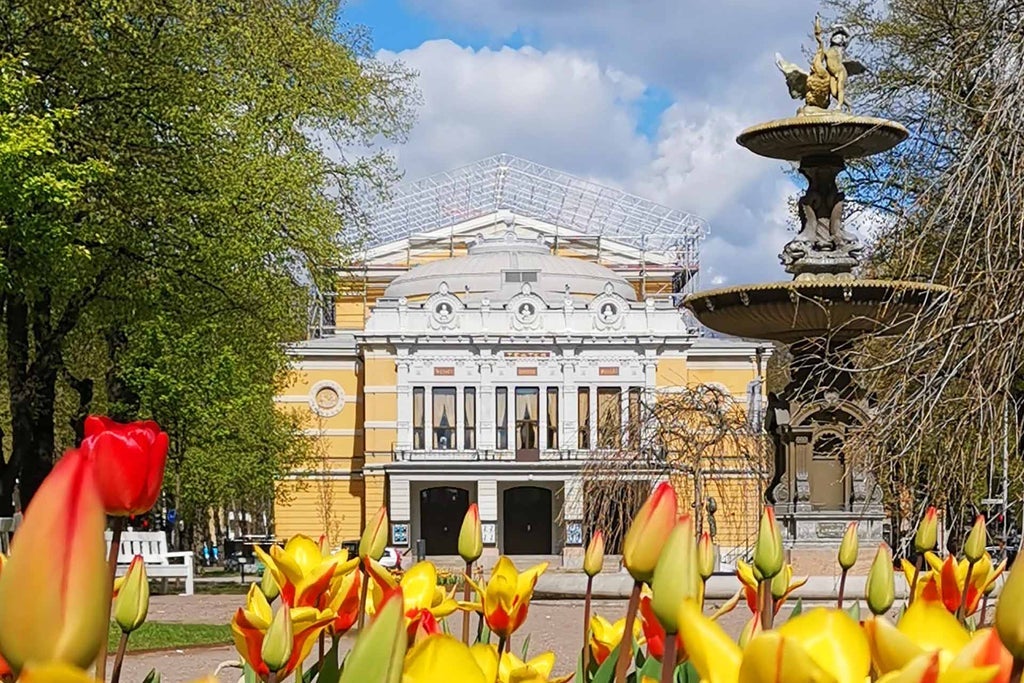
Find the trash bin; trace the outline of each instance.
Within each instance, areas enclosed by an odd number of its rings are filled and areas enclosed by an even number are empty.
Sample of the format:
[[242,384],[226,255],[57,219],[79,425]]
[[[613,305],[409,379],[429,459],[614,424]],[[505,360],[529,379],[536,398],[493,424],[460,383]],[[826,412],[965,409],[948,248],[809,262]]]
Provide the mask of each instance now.
[[420,538],[416,540],[415,545],[415,550],[417,562],[420,562],[424,560],[426,555],[426,548],[425,539]]

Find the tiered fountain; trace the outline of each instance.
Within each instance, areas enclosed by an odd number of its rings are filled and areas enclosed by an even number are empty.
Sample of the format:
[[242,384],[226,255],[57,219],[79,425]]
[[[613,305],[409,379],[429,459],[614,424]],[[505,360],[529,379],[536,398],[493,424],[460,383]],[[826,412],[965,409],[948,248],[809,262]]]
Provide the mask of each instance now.
[[849,521],[860,520],[861,541],[881,541],[885,516],[878,493],[845,448],[852,433],[864,424],[873,408],[869,396],[854,383],[845,357],[854,342],[865,335],[898,333],[928,304],[949,291],[941,286],[916,282],[862,279],[855,275],[860,249],[857,238],[843,227],[844,196],[835,182],[847,159],[871,156],[891,149],[908,137],[908,130],[893,121],[850,114],[845,95],[846,79],[864,71],[860,64],[843,58],[848,35],[840,26],[833,29],[828,47],[823,43],[820,22],[814,23],[817,48],[808,73],[778,57],[792,96],[805,102],[795,117],[755,125],[739,134],[738,143],[760,156],[796,162],[809,185],[798,203],[800,230],[779,255],[785,269],[795,277],[790,281],[730,287],[694,293],[685,302],[704,326],[726,334],[779,341],[789,346],[792,355],[791,382],[781,392],[769,394],[766,424],[775,444],[774,473],[766,494],[784,527],[798,571],[813,571],[821,559],[832,565],[834,548]]

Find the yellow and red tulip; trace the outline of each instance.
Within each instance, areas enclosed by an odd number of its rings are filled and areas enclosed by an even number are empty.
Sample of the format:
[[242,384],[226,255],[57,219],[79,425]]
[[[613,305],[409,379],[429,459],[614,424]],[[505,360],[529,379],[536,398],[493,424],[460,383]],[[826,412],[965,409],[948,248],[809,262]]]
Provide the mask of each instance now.
[[703,585],[699,573],[697,563],[697,546],[695,538],[693,521],[691,515],[682,515],[666,542],[657,563],[651,585],[652,592],[651,607],[666,631],[674,634],[678,632],[677,616],[679,603],[685,600],[692,600],[700,604]]
[[930,506],[926,511],[924,516],[917,529],[915,536],[915,548],[917,552],[921,553],[933,550],[937,544],[938,526],[938,513],[935,507]]
[[[993,568],[991,556],[985,552],[970,572],[970,584],[966,585],[969,563],[966,559],[957,561],[952,555],[942,559],[929,551],[924,557],[931,570],[922,571],[917,578],[915,593],[915,600],[939,601],[952,613],[956,613],[964,599],[963,594],[966,590],[965,615],[969,616],[978,610],[985,593],[993,589],[999,576],[1005,571],[1006,561]],[[904,559],[903,567],[908,583],[913,584],[916,569]]]
[[458,553],[466,563],[473,563],[481,556],[483,551],[482,530],[480,517],[477,503],[472,503],[469,507],[464,518],[458,539]]
[[885,614],[892,606],[895,600],[895,581],[894,570],[891,552],[887,545],[883,543],[878,548],[867,578],[865,590],[865,596],[869,609],[876,615]]
[[842,539],[838,553],[838,562],[841,568],[845,571],[849,571],[856,563],[859,551],[858,526],[858,522],[854,521],[849,523]]
[[475,644],[470,650],[479,667],[484,673],[488,682],[507,683],[564,683],[573,678],[572,674],[556,677],[550,677],[555,663],[555,655],[551,652],[546,652],[525,662],[507,651],[501,655],[499,663],[496,645],[488,644]]
[[[409,670],[409,662],[405,660],[408,642],[406,633],[402,591],[400,587],[391,591],[367,628],[361,632],[345,661],[339,683],[364,683],[371,681],[378,683],[432,683],[443,679],[430,676],[430,665],[442,660],[452,662],[452,658],[441,655],[432,661],[428,656],[417,660],[416,668]],[[424,668],[425,662],[427,677],[419,678],[414,676]],[[475,683],[480,680],[467,675],[465,680]],[[407,675],[403,680],[403,663]],[[463,678],[449,679],[447,683]],[[429,638],[418,645],[428,642]]]
[[84,668],[93,663],[107,634],[107,618],[111,603],[111,591],[104,538],[106,516],[91,464],[79,451],[69,451],[54,467],[37,492],[26,512],[22,526],[14,536],[11,556],[3,569],[0,585],[0,651],[15,672],[29,663],[37,667],[52,663],[63,663]]
[[705,531],[700,534],[697,545],[697,553],[698,571],[700,576],[703,581],[710,579],[714,572],[716,557],[716,549],[709,532]]
[[[643,639],[646,643],[648,655],[660,661],[664,655],[665,643],[667,636],[665,629],[662,625],[652,609],[650,594],[643,594],[640,599],[639,612],[643,635]],[[673,636],[676,641],[676,660],[677,664],[683,661],[686,656],[681,638],[677,632]],[[621,628],[624,628],[624,621]]]
[[[495,679],[494,673],[489,678],[478,664],[478,659],[469,647],[451,636],[440,634],[433,634],[419,641],[409,650],[404,663],[404,667],[399,670],[397,679],[405,683],[494,683]],[[352,683],[362,683],[366,681],[377,681],[381,678],[352,679]],[[496,663],[490,666],[492,671],[496,668]]]
[[130,633],[138,628],[145,622],[148,611],[150,592],[143,557],[136,555],[132,560],[120,585],[114,602],[113,615],[115,621],[124,633]]
[[776,520],[773,507],[768,505],[764,511],[761,518],[753,552],[753,563],[762,578],[769,579],[774,578],[784,567],[784,551],[781,530]]
[[358,549],[358,555],[361,560],[371,559],[377,561],[381,559],[386,548],[389,532],[389,521],[386,507],[382,505],[369,521],[361,537]]
[[361,582],[363,574],[361,570],[357,568],[349,572],[334,576],[329,587],[329,593],[330,597],[328,607],[336,616],[329,627],[329,632],[336,637],[345,633],[355,625],[359,615]]
[[648,582],[652,579],[656,565],[663,547],[676,524],[677,518],[677,497],[674,489],[669,482],[661,482],[654,490],[634,518],[623,540],[623,564],[635,581]]
[[[774,609],[776,614],[792,593],[807,583],[809,577],[793,578],[793,568],[791,564],[785,563],[780,571],[772,581],[771,585],[774,602]],[[744,596],[751,612],[756,613],[760,611],[758,600],[758,580],[755,568],[739,559],[736,563],[736,575],[741,583]]]
[[311,538],[302,534],[292,537],[283,547],[276,545],[271,547],[269,554],[256,546],[255,553],[271,574],[279,589],[282,602],[292,607],[313,607],[323,610],[329,601],[327,589],[335,576],[352,571],[358,564],[358,559],[349,560],[344,550],[334,555],[324,556],[318,543]]
[[396,581],[388,571],[375,562],[370,563],[371,575],[374,580],[372,608],[375,612],[391,592],[400,586],[402,591],[404,611],[410,641],[415,641],[418,632],[421,636],[442,633],[437,619],[443,619],[459,609],[459,603],[438,584],[436,567],[431,563],[424,561],[416,564],[404,573],[400,581]]
[[[248,593],[246,607],[238,609],[231,622],[231,629],[236,648],[240,655],[264,681],[269,676],[270,670],[262,657],[264,641],[274,619],[270,604],[257,585],[253,584]],[[311,607],[295,607],[288,610],[292,643],[291,652],[285,665],[278,670],[279,678],[283,678],[308,656],[318,636],[331,622],[334,616],[332,612]]]
[[603,534],[601,530],[596,530],[593,534],[587,547],[585,552],[583,564],[584,572],[590,577],[596,576],[602,569],[604,560],[605,548],[605,543]]
[[984,515],[978,515],[972,528],[965,541],[964,548],[964,555],[968,562],[973,564],[981,560],[982,556],[986,554],[987,531]]
[[[614,651],[618,649],[622,641],[625,630],[625,618],[612,623],[598,615],[594,615],[591,620],[590,639],[589,645],[593,661],[598,665],[602,664],[610,655]],[[633,628],[633,639],[641,643],[643,642],[640,621],[634,621]]]
[[495,566],[487,583],[482,587],[470,582],[477,594],[481,599],[481,603],[463,603],[461,607],[472,611],[481,612],[490,630],[499,637],[507,638],[523,624],[527,616],[530,602],[538,578],[549,565],[545,561],[522,572],[518,571],[509,557],[501,556]]
[[1002,588],[1000,599],[996,606],[995,621],[995,627],[1002,642],[1012,655],[1020,660],[1024,660],[1024,610],[1020,609],[1024,602],[1024,562],[1016,561],[1013,566]]

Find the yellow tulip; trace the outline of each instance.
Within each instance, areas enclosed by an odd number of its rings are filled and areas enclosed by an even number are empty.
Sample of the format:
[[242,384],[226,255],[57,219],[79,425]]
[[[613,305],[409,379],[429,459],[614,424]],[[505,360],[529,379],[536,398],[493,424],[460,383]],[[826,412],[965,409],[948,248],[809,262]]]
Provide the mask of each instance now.
[[738,646],[717,623],[704,616],[698,606],[689,601],[685,601],[680,605],[679,614],[680,634],[691,662],[696,670],[702,683],[737,683],[742,659],[742,652]]
[[849,523],[840,545],[838,556],[838,561],[841,568],[845,571],[849,571],[855,564],[857,560],[859,550],[858,527],[858,523],[855,521]]
[[781,531],[776,520],[773,507],[767,506],[763,512],[755,542],[753,557],[753,564],[763,578],[768,579],[774,578],[782,570],[784,563],[784,552]]
[[396,581],[390,572],[374,561],[370,563],[370,572],[375,584],[372,595],[371,611],[376,611],[390,593],[397,587],[401,587],[403,598],[403,612],[406,618],[406,623],[411,638],[422,627],[426,634],[433,634],[442,632],[436,619],[443,619],[459,609],[459,603],[438,584],[436,567],[428,561],[423,561],[416,564],[404,573],[400,581]]
[[1024,561],[1015,561],[1013,566],[1002,588],[1000,598],[997,604],[995,616],[995,627],[1002,642],[1014,657],[1018,659],[1024,659],[1024,611],[1021,607],[1024,603]]
[[485,675],[488,682],[507,683],[564,683],[572,678],[573,674],[552,678],[551,674],[555,663],[555,655],[551,652],[544,653],[525,662],[509,652],[503,653],[499,665],[496,645],[482,644],[473,645],[470,650],[476,662]]
[[[956,613],[962,602],[965,606],[965,615],[971,615],[979,609],[984,594],[994,589],[997,579],[1005,569],[1005,560],[997,567],[993,567],[991,557],[988,553],[984,553],[979,561],[975,563],[970,573],[970,585],[967,584],[969,561],[965,559],[958,561],[953,556],[948,556],[943,560],[933,553],[927,551],[925,558],[930,570],[921,572],[917,579],[915,591],[915,600],[941,601],[950,612]],[[909,583],[914,584],[915,567],[903,559],[903,568]]]
[[60,663],[48,664],[38,667],[26,667],[19,679],[19,683],[100,683],[94,676],[79,668]]
[[[807,583],[809,577],[793,578],[793,568],[791,564],[785,563],[781,571],[772,581],[771,586],[774,603],[774,610],[777,614],[779,609],[792,594]],[[741,560],[737,560],[736,567],[736,575],[742,585],[742,593],[751,612],[760,612],[760,607],[757,600],[758,578],[756,568]]]
[[273,618],[265,634],[261,649],[261,658],[271,672],[278,672],[286,666],[292,653],[293,644],[292,640],[293,636],[290,610],[288,604],[283,604]]
[[656,566],[651,584],[652,593],[651,606],[659,622],[669,634],[678,634],[678,605],[685,600],[699,601],[701,585],[697,564],[697,549],[694,534],[694,525],[691,515],[684,515],[669,535]]
[[[591,620],[590,648],[593,659],[599,666],[620,646],[625,630],[625,617],[613,623],[598,615],[594,615]],[[633,626],[633,639],[639,643],[643,642],[640,620],[635,620]]]
[[876,615],[886,614],[895,600],[895,581],[892,557],[888,547],[884,543],[879,546],[869,572],[865,590],[867,603],[871,611]]
[[136,555],[132,560],[121,584],[114,602],[113,615],[115,621],[124,633],[130,633],[138,628],[145,622],[148,611],[150,592],[144,562],[142,556]]
[[623,564],[636,582],[650,582],[662,549],[677,521],[677,497],[674,489],[669,482],[662,482],[654,490],[634,518],[623,540]]
[[602,569],[604,560],[605,546],[604,536],[601,530],[596,530],[592,536],[585,552],[583,564],[584,572],[590,577],[596,576]]
[[269,570],[265,570],[261,578],[260,584],[260,590],[270,603],[280,595],[280,588],[274,576],[273,572]]
[[[451,636],[439,634],[427,637],[416,644],[406,655],[404,670],[398,670],[399,680],[405,683],[494,683],[494,676],[488,678],[478,664],[470,648]],[[358,679],[358,683],[377,682],[377,678]]]
[[358,554],[359,558],[364,560],[368,558],[379,561],[383,555],[386,548],[389,532],[389,521],[386,507],[382,506],[368,523],[363,532],[359,545]]
[[915,549],[920,553],[933,550],[937,544],[938,524],[938,514],[935,507],[929,507],[917,529],[915,537]]
[[966,539],[964,546],[964,555],[969,563],[973,564],[978,562],[985,553],[987,537],[987,533],[984,515],[978,515],[973,526]]
[[[318,543],[306,535],[295,535],[282,547],[272,546],[269,554],[258,547],[254,549],[257,556],[264,564],[279,588],[282,602],[292,607],[313,607],[323,610],[329,601],[327,590],[334,577],[352,571],[358,564],[358,559],[349,560],[345,550],[333,555],[324,556]],[[268,600],[273,598],[264,591]]]
[[716,556],[716,549],[709,532],[702,532],[698,540],[697,549],[698,572],[704,581],[710,579],[714,572]]
[[469,506],[464,518],[458,539],[458,553],[467,564],[476,561],[482,555],[483,549],[481,522],[477,502]]
[[527,617],[530,601],[538,578],[549,565],[545,562],[534,566],[520,573],[509,558],[501,556],[495,566],[487,583],[482,587],[470,582],[480,599],[481,603],[462,603],[463,608],[482,613],[490,630],[498,636],[506,639],[520,627]]

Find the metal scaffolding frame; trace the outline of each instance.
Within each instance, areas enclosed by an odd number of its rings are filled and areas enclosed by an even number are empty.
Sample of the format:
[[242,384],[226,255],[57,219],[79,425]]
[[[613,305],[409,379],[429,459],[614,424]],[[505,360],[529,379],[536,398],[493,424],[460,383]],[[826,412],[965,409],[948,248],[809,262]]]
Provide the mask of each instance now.
[[507,154],[499,154],[453,170],[439,173],[414,182],[402,183],[392,188],[390,199],[368,208],[369,228],[363,247],[372,247],[434,231],[498,211],[508,211],[594,238],[605,238],[648,252],[674,253],[678,262],[696,270],[699,261],[698,246],[708,232],[708,222],[692,214],[666,207],[634,195]]

